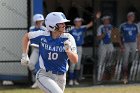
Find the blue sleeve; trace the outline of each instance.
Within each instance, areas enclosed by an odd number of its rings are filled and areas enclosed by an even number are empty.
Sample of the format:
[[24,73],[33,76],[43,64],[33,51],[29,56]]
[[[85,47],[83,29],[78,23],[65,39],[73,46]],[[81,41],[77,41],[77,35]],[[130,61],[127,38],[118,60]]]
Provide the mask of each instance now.
[[30,43],[33,44],[39,45],[39,44],[41,40],[40,41],[40,36],[30,39]]
[[85,26],[83,27],[82,28],[83,33],[84,32],[87,31],[87,27]]
[[137,24],[136,27],[137,35],[139,33],[138,29],[139,31]]
[[30,28],[30,32],[33,32],[35,30],[31,29]]

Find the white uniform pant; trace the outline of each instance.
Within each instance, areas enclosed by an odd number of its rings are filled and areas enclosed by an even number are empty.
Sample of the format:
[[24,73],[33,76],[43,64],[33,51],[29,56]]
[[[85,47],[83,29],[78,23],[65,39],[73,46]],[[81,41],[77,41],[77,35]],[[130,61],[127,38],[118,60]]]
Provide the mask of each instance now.
[[112,56],[114,49],[113,44],[103,44],[105,45],[100,45],[98,51],[98,76],[97,77],[98,81],[101,81],[102,79],[105,67],[105,63],[104,65],[105,59],[107,57],[112,57]]
[[131,55],[130,58],[131,56],[130,61],[131,63],[133,59],[134,61],[135,52],[136,54],[137,43],[136,42],[132,42],[130,43],[124,43],[125,48],[124,57],[123,65],[124,69],[126,68],[127,70],[128,65],[128,61],[130,53],[131,51]]
[[105,57],[108,55],[106,54],[110,54],[111,57],[114,50],[113,44],[103,44],[105,45],[100,45],[99,47],[98,54],[99,62],[98,60],[98,65],[102,65],[104,63],[105,59]]
[[65,88],[66,82],[66,74],[62,75],[52,74],[52,72],[51,71],[47,72],[45,70],[41,69],[37,72],[36,76],[36,80],[39,88],[45,92],[46,93],[63,93]]

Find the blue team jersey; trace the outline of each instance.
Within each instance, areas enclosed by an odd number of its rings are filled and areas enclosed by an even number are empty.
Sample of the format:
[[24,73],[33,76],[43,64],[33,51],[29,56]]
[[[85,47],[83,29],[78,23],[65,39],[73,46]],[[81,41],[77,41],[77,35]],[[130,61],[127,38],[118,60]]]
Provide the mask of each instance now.
[[39,66],[36,66],[47,71],[57,72],[62,73],[60,72],[65,73],[68,69],[68,57],[65,51],[64,44],[65,41],[69,39],[72,44],[71,46],[72,50],[72,51],[76,53],[77,52],[76,47],[75,41],[73,37],[68,33],[65,33],[58,38],[57,39],[53,39],[50,34],[51,33],[47,31],[41,32],[43,31],[39,31],[35,32],[29,32],[28,36],[29,36],[30,41],[32,41],[39,45],[39,61],[37,65]]
[[97,33],[97,36],[99,36],[103,34],[104,32],[105,36],[102,41],[104,45],[105,44],[110,44],[111,42],[111,32],[113,27],[110,23],[109,25],[105,25],[107,26],[103,25],[99,26]]
[[82,45],[84,42],[84,37],[83,33],[84,35],[83,31],[84,33],[87,29],[86,26],[81,26],[81,27],[77,29],[78,28],[73,27],[71,31],[69,32],[74,38],[76,42],[77,47],[78,46],[82,46]]
[[121,33],[123,37],[123,41],[126,42],[136,42],[137,37],[138,33],[138,28],[136,24],[132,24],[124,23],[120,26]]
[[[46,27],[42,26],[39,28],[34,27],[36,26],[31,26],[29,30],[29,32],[33,32],[41,30],[39,31],[46,31]],[[33,42],[30,42],[31,46],[38,47],[38,45]]]

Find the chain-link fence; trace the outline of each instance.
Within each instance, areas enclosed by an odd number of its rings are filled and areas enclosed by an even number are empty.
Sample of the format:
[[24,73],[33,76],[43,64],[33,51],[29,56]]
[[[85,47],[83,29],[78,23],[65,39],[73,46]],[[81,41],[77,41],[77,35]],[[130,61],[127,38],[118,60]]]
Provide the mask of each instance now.
[[20,61],[22,52],[21,47],[21,42],[23,35],[27,32],[30,25],[30,0],[25,0],[21,1],[17,0],[0,0],[0,10],[1,14],[0,21],[1,19],[0,32],[0,80],[23,80],[28,79],[28,72],[27,68],[20,65]]

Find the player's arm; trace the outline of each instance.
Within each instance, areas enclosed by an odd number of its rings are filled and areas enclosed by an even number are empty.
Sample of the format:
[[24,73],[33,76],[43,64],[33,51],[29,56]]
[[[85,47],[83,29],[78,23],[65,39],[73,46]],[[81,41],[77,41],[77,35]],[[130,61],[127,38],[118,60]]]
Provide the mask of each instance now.
[[71,62],[76,64],[78,61],[78,57],[77,53],[72,52],[72,51],[69,50],[66,52],[70,61]]
[[22,39],[22,51],[23,53],[28,54],[29,42],[30,40],[37,44],[38,43],[38,39],[39,35],[42,35],[43,33],[43,31],[38,31],[34,32],[30,32],[25,34]]
[[120,37],[119,44],[121,49],[124,49],[124,46],[122,38],[123,38],[120,32]]
[[137,48],[140,52],[140,28],[137,24],[138,35],[137,36]]
[[70,62],[77,63],[78,61],[78,57],[76,44],[74,39],[71,35],[70,38],[71,39],[69,39],[64,42],[65,50],[70,61]]
[[137,40],[137,47],[140,51],[140,33],[138,33]]
[[99,26],[97,30],[97,39],[100,40],[101,40],[105,37],[106,33],[102,33],[101,28],[101,26]]
[[105,36],[105,34],[100,34],[102,35],[97,35],[97,39],[100,40],[102,40]]
[[23,36],[22,41],[22,53],[28,54],[29,41],[28,33],[27,33]]
[[[95,20],[99,19],[101,16],[101,11],[97,11],[97,12],[95,16]],[[93,26],[93,21],[92,21],[86,25],[86,27],[87,29]],[[93,18],[93,20],[94,20],[94,19]]]
[[121,40],[119,42],[120,47],[124,52],[124,43],[122,39],[123,39],[123,31],[122,33],[123,29],[122,28],[123,24],[121,24],[119,28],[120,38]]
[[22,54],[21,65],[23,65],[27,66],[28,62],[29,63],[28,50],[29,44],[29,40],[28,33],[27,33],[23,36],[22,41]]
[[39,36],[40,35],[44,32],[42,31],[39,31],[35,32],[30,32],[25,34],[22,39],[22,56],[21,63],[22,65],[26,65],[27,66],[29,62],[28,51],[29,45],[29,41],[31,41],[29,40],[34,41],[35,44],[38,44]]
[[93,26],[93,21],[92,21],[86,25],[86,27],[87,29]]

